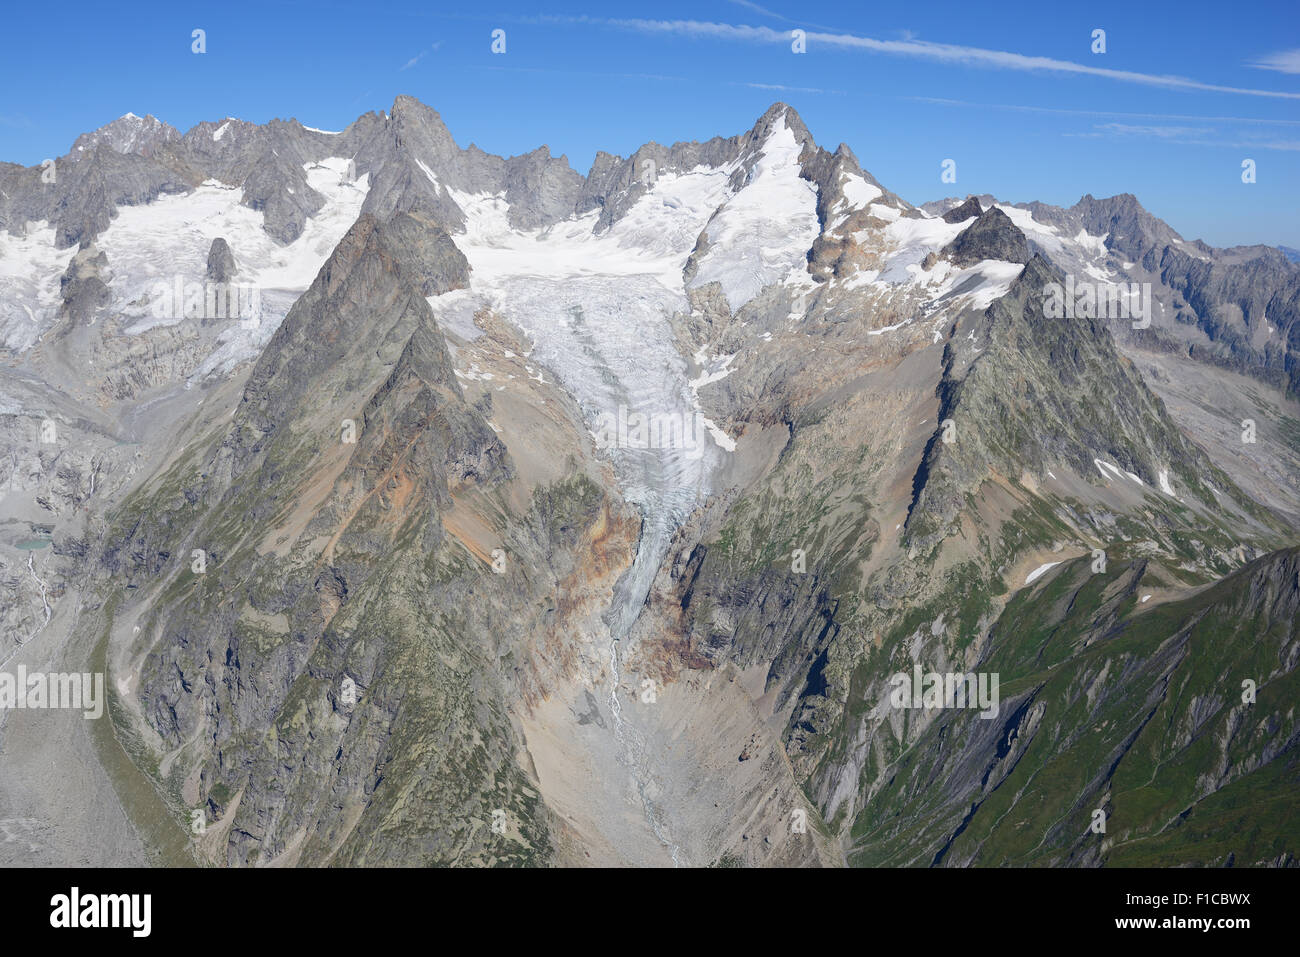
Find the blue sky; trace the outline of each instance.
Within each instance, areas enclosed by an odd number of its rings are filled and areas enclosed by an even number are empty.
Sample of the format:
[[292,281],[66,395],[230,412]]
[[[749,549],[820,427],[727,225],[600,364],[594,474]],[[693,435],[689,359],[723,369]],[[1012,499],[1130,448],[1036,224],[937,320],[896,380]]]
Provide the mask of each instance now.
[[[947,195],[990,192],[1005,200],[1073,204],[1081,196],[1131,192],[1183,235],[1221,245],[1262,242],[1300,247],[1300,6],[1293,0],[1227,6],[1205,2],[826,3],[819,0],[657,0],[642,2],[347,3],[336,0],[273,0],[195,4],[141,0],[128,4],[10,4],[0,47],[7,80],[0,94],[0,159],[31,165],[66,152],[75,137],[128,111],[155,115],[184,131],[202,119],[295,117],[309,126],[339,130],[363,111],[386,109],[400,92],[414,95],[439,110],[458,142],[509,156],[545,144],[585,175],[598,148],[625,156],[648,139],[663,143],[743,132],[776,99],[793,104],[822,146],[846,142],[882,184],[915,203]],[[790,30],[807,32],[807,53],[792,53]],[[207,53],[191,53],[191,31],[206,30]],[[956,185],[939,180],[944,159],[957,162]],[[493,29],[505,30],[505,54],[490,51]],[[1106,30],[1106,52],[1092,53],[1094,29]],[[1241,163],[1256,162],[1256,183],[1242,183]]]

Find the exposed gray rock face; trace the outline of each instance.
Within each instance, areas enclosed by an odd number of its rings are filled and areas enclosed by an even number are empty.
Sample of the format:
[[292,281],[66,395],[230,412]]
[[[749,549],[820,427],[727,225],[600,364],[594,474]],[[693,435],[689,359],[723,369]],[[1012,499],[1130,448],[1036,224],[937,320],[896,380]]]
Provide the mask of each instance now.
[[182,136],[175,129],[151,117],[123,117],[93,133],[79,137],[69,154],[54,161],[52,170],[0,163],[0,228],[21,234],[31,220],[46,220],[56,225],[56,243],[61,249],[96,237],[111,221],[118,206],[149,203],[162,194],[187,192],[210,178],[244,189],[244,204],[263,213],[268,234],[278,242],[287,244],[300,235],[306,220],[321,209],[323,200],[308,184],[302,167],[330,156],[351,155],[373,141],[387,121],[375,113],[363,115],[339,135],[310,132],[295,120],[275,120],[263,126],[236,119],[202,122]]
[[738,136],[725,139],[719,137],[702,144],[692,142],[678,143],[668,148],[652,142],[642,146],[626,159],[603,151],[598,152],[577,199],[575,211],[580,214],[599,208],[601,213],[595,228],[598,232],[606,229],[621,217],[647,189],[647,183],[651,183],[663,172],[681,172],[702,164],[717,167],[729,162],[737,156]]
[[390,241],[392,247],[402,258],[407,276],[425,296],[435,296],[454,289],[465,288],[469,284],[470,267],[467,259],[444,229],[417,213],[398,213],[382,226],[384,234]]
[[[192,322],[128,334],[95,316],[104,258],[89,246],[73,257],[62,286],[69,310],[96,320],[78,336],[47,336],[16,374],[42,386],[38,401],[13,402],[0,382],[0,432],[24,457],[7,466],[9,485],[59,521],[95,506],[110,520],[57,528],[43,562],[30,567],[0,539],[0,582],[25,599],[5,623],[36,629],[47,583],[67,627],[83,636],[107,635],[142,791],[166,803],[157,817],[186,823],[195,807],[207,817],[209,837],[180,847],[207,864],[546,863],[638,847],[636,860],[663,860],[662,824],[694,861],[984,863],[984,827],[1054,861],[1086,828],[1067,818],[1076,792],[1038,805],[1033,776],[1014,776],[1029,743],[1086,764],[1142,728],[1128,710],[1080,713],[1081,695],[1143,705],[1181,655],[1182,636],[1154,635],[1138,661],[1082,653],[1140,604],[1138,563],[1096,626],[1057,651],[1023,621],[998,617],[1026,580],[1022,563],[1099,544],[1176,555],[1160,588],[1195,565],[1205,547],[1248,555],[1258,520],[1114,348],[1112,323],[1044,315],[1044,284],[1062,277],[1032,258],[1018,281],[987,310],[925,283],[821,283],[799,304],[791,288],[770,285],[733,314],[719,282],[686,291],[664,357],[739,357],[731,373],[698,389],[702,409],[735,441],[719,489],[676,528],[615,657],[586,637],[612,607],[646,528],[606,478],[575,403],[485,303],[493,287],[432,307],[424,300],[469,281],[457,240],[458,194],[503,195],[516,229],[537,229],[580,208],[614,223],[644,191],[643,159],[653,174],[734,163],[733,189],[751,177],[764,141],[783,122],[797,143],[822,227],[807,264],[815,279],[837,278],[850,267],[874,268],[892,251],[881,212],[843,205],[847,176],[881,188],[847,148],[820,149],[791,110],[778,104],[747,135],[644,148],[626,160],[601,153],[584,181],[543,148],[508,160],[456,146],[435,112],[405,98],[336,135],[309,131],[295,122],[206,124],[180,143],[165,136],[143,157],[104,141],[83,162],[105,150],[191,183],[215,176],[265,212],[267,230],[283,242],[314,214],[302,170],[323,156],[353,157],[377,197],[320,270],[250,369],[195,382],[186,378],[229,328]],[[1023,650],[1048,675],[1019,681],[1006,657],[1002,721],[973,724],[962,715],[887,714],[873,690],[908,657],[942,669]],[[1248,300],[1274,262],[1260,250],[1148,244],[1142,260]],[[46,399],[87,371],[100,379],[58,409],[120,404],[122,428],[62,449],[32,440]],[[954,200],[935,211],[974,220],[949,250],[957,262],[1016,257],[1026,240],[1003,213]],[[1197,767],[1219,784],[1295,750],[1293,716],[1271,703],[1263,717],[1281,732]],[[608,743],[639,708],[652,775],[625,780]],[[1188,706],[1150,724],[1168,729],[1170,767],[1213,706],[1209,677]],[[1241,592],[1257,607],[1296,619],[1297,589],[1280,587],[1274,571]],[[479,339],[446,339],[432,309],[476,303]],[[1088,215],[1130,241],[1145,221],[1126,201]],[[648,821],[627,829],[619,819],[631,783],[646,784]],[[40,171],[0,167],[0,175],[33,185],[5,211],[35,209]],[[1038,209],[1062,230],[1062,246],[1084,231],[1082,211]],[[974,829],[959,831],[992,788],[1019,802],[1013,815],[988,804]],[[637,680],[647,674],[667,689],[662,708],[643,710]],[[817,835],[792,836],[788,814],[808,800]],[[236,268],[227,243],[208,248],[209,277]],[[1023,689],[1056,682],[1047,722]],[[127,501],[111,495],[133,468],[148,469]],[[1287,655],[1296,629],[1276,629],[1268,654]],[[1133,473],[1099,482],[1093,455]],[[1201,794],[1142,822],[1162,827]],[[154,415],[185,417],[184,433],[158,429]],[[487,823],[509,808],[510,836],[495,835]],[[556,757],[581,733],[602,744]],[[884,201],[905,218],[921,214],[886,191]],[[597,777],[614,800],[586,803]],[[1295,559],[1280,565],[1283,584],[1296,579]],[[208,556],[205,573],[189,564],[194,548]],[[1221,728],[1252,726],[1229,710]]]
[[[1091,235],[1106,235],[1107,247],[1130,260],[1139,261],[1152,249],[1160,249],[1179,241],[1181,237],[1165,223],[1152,215],[1142,207],[1135,196],[1126,193],[1100,200],[1095,199],[1088,193],[1069,211],[1077,215],[1080,225]],[[1031,212],[1044,209],[1040,203],[1029,206]],[[1211,247],[1201,244],[1202,251],[1209,251]]]
[[1156,306],[1150,329],[1136,330],[1122,325],[1115,330],[1121,340],[1143,348],[1175,352],[1256,377],[1293,395],[1300,394],[1300,267],[1274,247],[1254,246],[1219,249],[1199,241],[1185,241],[1169,225],[1146,211],[1131,193],[1099,200],[1087,195],[1068,210],[1039,203],[1019,204],[1037,219],[1072,237],[1080,231],[1103,239],[1113,269],[1135,282],[1152,282]]
[[237,265],[230,247],[225,237],[218,237],[212,241],[207,260],[206,275],[211,282],[218,283],[226,283],[233,277],[237,270]]
[[1018,263],[1028,263],[1030,256],[1027,241],[1024,235],[1000,209],[993,207],[983,213],[948,245],[942,251],[956,266],[965,267],[990,259]]
[[[216,864],[248,865],[287,855],[305,864],[548,860],[547,816],[514,760],[520,743],[504,716],[505,675],[489,664],[496,637],[505,634],[498,602],[475,600],[485,587],[509,591],[471,560],[443,525],[457,494],[473,496],[512,479],[515,466],[480,411],[465,402],[429,306],[406,272],[409,251],[372,216],[362,215],[280,327],[252,372],[226,434],[204,454],[200,475],[184,468],[179,492],[156,488],[157,503],[126,519],[102,558],[106,566],[147,586],[174,573],[168,556],[201,540],[224,598],[216,608],[188,588],[155,619],[163,630],[142,671],[141,698],[145,719],[170,746],[183,746],[188,799],[221,824],[205,854]],[[305,525],[279,533],[283,555],[266,553],[218,530],[231,507],[274,528],[297,508],[303,502]],[[508,809],[519,838],[499,843],[486,826],[496,808]],[[573,528],[569,514],[540,515],[541,527]],[[339,420],[347,416],[355,427],[355,442],[339,441]]]
[[64,313],[76,324],[82,324],[91,319],[98,308],[107,304],[111,298],[108,284],[107,256],[92,245],[82,247],[73,257],[59,284]]
[[843,185],[849,176],[856,176],[882,192],[877,202],[900,209],[902,216],[910,218],[920,215],[915,208],[882,185],[871,173],[863,169],[854,153],[846,144],[841,144],[833,154],[820,147],[805,152],[801,159],[802,175],[817,187],[817,214],[822,228],[809,253],[809,271],[818,280],[842,276],[859,267],[855,246],[849,238],[854,231],[870,224],[874,220],[869,208],[853,211],[834,233],[828,231],[834,212],[845,199]]
[[[309,390],[308,383],[323,383],[325,370],[336,368],[360,348],[365,355],[395,363],[428,308],[401,266],[410,254],[390,241],[375,218],[364,213],[337,247],[315,281],[282,322],[249,376],[239,414],[227,441],[234,476],[244,471],[244,463],[260,453],[266,438],[285,426],[310,391],[314,405],[324,404],[327,398],[318,388]],[[445,344],[432,349],[433,363],[425,373],[455,392],[457,388]],[[382,309],[376,315],[354,306],[356,296],[371,304],[369,310]],[[334,381],[340,393],[350,388],[347,376]]]
[[[1112,331],[1122,343],[1136,348],[1176,353],[1252,376],[1293,395],[1300,394],[1300,265],[1289,260],[1284,251],[1263,245],[1218,249],[1200,241],[1186,241],[1166,223],[1149,213],[1132,194],[1122,194],[1102,200],[1087,194],[1069,209],[1038,202],[1010,204],[1029,212],[1036,221],[1073,240],[1082,234],[1102,241],[1106,252],[1101,267],[1114,273],[1117,281],[1151,282],[1154,307],[1149,326],[1138,330],[1120,324]],[[1072,244],[1046,249],[1030,235],[1029,251],[1043,256],[1060,269],[1088,282],[1087,261],[1080,261]],[[955,198],[924,204],[927,211],[939,213],[957,206]],[[987,206],[998,201],[990,196],[978,198]]]
[[1281,387],[1293,395],[1300,395],[1300,265],[1288,261],[1279,251],[1268,247],[1241,247],[1193,256],[1185,244],[1164,247],[1157,260],[1155,249],[1148,250],[1140,265],[1154,274],[1169,290],[1174,322],[1157,328],[1156,340],[1187,350],[1192,356],[1256,376]]
[[949,224],[956,224],[971,218],[980,216],[983,211],[979,199],[971,195],[966,201],[944,213],[941,218]]
[[76,161],[83,153],[93,153],[98,146],[104,145],[119,153],[129,153],[151,158],[163,151],[167,146],[179,143],[182,137],[180,131],[149,114],[142,118],[129,113],[95,131],[80,135],[74,143],[68,157]]
[[182,140],[185,158],[193,165],[206,171],[214,178],[226,183],[241,183],[251,173],[263,154],[279,145],[272,143],[268,129],[243,120],[228,117],[218,121],[203,121],[185,133]]
[[509,205],[509,222],[516,228],[531,230],[571,216],[583,182],[564,157],[553,158],[545,146],[523,156],[506,159],[483,152],[473,145],[463,150],[456,144],[437,112],[409,96],[398,96],[382,129],[362,147],[357,156],[358,172],[370,172],[372,180],[364,211],[384,220],[399,212],[420,213],[453,234],[464,227],[464,214],[447,190],[470,194],[502,194]]
[[563,220],[572,215],[584,184],[584,178],[570,167],[565,157],[552,158],[547,147],[542,146],[532,152],[506,160],[501,175],[507,202],[510,206],[510,224],[521,229],[535,229]]
[[287,244],[298,238],[307,219],[323,207],[325,199],[309,186],[303,168],[306,161],[294,151],[271,148],[264,152],[242,183],[244,205],[263,213],[265,231],[281,244]]

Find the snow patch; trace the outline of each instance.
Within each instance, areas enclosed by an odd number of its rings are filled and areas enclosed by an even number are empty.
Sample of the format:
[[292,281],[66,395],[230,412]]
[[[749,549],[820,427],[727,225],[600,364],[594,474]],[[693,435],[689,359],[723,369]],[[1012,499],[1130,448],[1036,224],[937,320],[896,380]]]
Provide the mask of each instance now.
[[854,208],[865,208],[883,195],[883,190],[869,183],[863,178],[855,174],[846,174],[842,187],[842,192],[846,201]]
[[1035,581],[1052,568],[1062,563],[1061,562],[1050,562],[1039,566],[1028,574],[1025,580],[1025,585],[1028,585]]

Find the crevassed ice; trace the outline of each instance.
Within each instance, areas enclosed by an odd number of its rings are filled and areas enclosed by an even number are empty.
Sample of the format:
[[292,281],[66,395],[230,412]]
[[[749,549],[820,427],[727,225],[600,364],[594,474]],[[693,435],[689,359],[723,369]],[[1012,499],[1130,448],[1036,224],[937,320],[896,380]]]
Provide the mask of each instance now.
[[61,250],[54,248],[55,230],[46,220],[27,224],[26,235],[16,235],[0,229],[0,342],[7,349],[17,352],[24,351],[34,345],[40,335],[53,322],[60,304],[60,278],[78,249],[74,246]]
[[[674,415],[695,434],[699,410],[687,363],[676,348],[669,317],[688,306],[681,272],[701,230],[728,195],[728,170],[701,167],[686,173],[664,173],[611,228],[596,234],[597,211],[538,230],[514,230],[509,223],[507,202],[502,194],[449,192],[466,217],[465,232],[454,238],[471,263],[471,291],[523,330],[534,344],[530,357],[547,366],[579,404],[592,430],[602,414],[617,416],[620,408],[648,415]],[[711,475],[721,463],[730,438],[706,421],[702,448],[612,449],[612,460],[626,499],[639,508],[644,520],[641,542],[631,571],[620,581],[609,624],[615,638],[627,632],[676,529],[708,493]]]

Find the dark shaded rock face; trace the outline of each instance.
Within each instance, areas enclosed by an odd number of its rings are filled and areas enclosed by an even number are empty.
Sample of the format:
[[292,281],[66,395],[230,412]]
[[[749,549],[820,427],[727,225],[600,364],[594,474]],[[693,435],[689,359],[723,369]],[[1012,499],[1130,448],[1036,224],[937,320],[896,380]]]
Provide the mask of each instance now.
[[949,224],[956,224],[971,218],[981,216],[983,211],[977,196],[971,196],[964,202],[943,214],[942,219]]
[[1132,194],[1127,193],[1099,200],[1087,194],[1070,210],[1078,214],[1082,227],[1092,235],[1106,235],[1107,247],[1133,261],[1140,261],[1150,249],[1159,250],[1177,242],[1181,237],[1165,223],[1146,211]]
[[1005,213],[995,207],[981,214],[978,219],[942,251],[958,267],[966,267],[988,259],[1024,264],[1029,262],[1030,257],[1026,238]]
[[398,213],[382,227],[391,246],[401,254],[406,278],[417,286],[424,296],[436,296],[453,289],[466,288],[469,282],[470,267],[467,259],[444,229],[426,217],[417,213]]
[[238,269],[230,247],[225,238],[219,237],[212,242],[207,261],[206,274],[208,279],[213,282],[220,283],[228,282]]
[[263,213],[265,231],[279,244],[288,244],[300,236],[307,220],[324,206],[324,198],[309,186],[302,168],[301,155],[290,160],[274,149],[267,149],[242,184],[245,205]]

